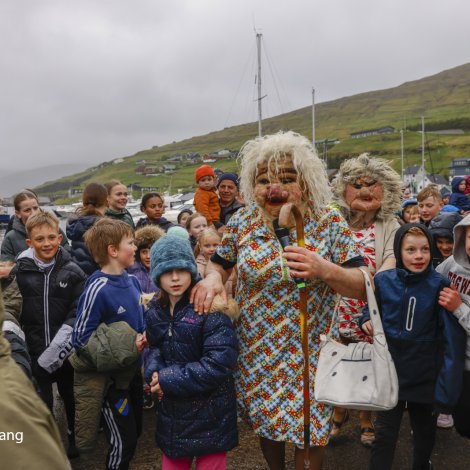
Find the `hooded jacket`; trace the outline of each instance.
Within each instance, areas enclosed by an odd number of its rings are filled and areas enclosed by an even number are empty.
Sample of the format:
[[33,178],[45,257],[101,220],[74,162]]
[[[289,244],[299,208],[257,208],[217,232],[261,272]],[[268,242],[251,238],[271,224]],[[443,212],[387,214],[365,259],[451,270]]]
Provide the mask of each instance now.
[[27,250],[18,257],[16,266],[12,271],[16,278],[23,300],[20,322],[25,334],[29,350],[33,361],[45,350],[63,324],[73,326],[75,319],[77,303],[83,288],[86,278],[82,270],[72,261],[69,253],[60,247],[56,255],[54,264],[45,270],[39,267],[32,258],[32,249]]
[[139,219],[136,225],[136,229],[150,225],[154,225],[162,229],[166,232],[172,227],[176,225],[174,224],[165,218],[164,217],[160,217],[157,221],[153,222],[153,223],[149,221],[148,217],[144,217]]
[[463,219],[457,212],[450,212],[442,213],[442,212],[430,221],[428,228],[433,238],[432,252],[433,258],[433,266],[437,267],[444,259],[437,247],[436,242],[436,237],[442,237],[454,241],[453,234],[453,228]]
[[88,276],[92,274],[94,271],[99,270],[99,266],[93,259],[84,241],[83,237],[86,231],[93,226],[95,222],[100,218],[94,215],[85,215],[87,216],[82,216],[75,219],[69,219],[66,230],[67,236],[71,242],[71,254],[73,259]]
[[458,208],[458,209],[462,211],[466,211],[470,210],[470,202],[466,195],[457,188],[462,181],[466,181],[464,177],[454,177],[451,182],[452,192],[449,202],[449,204],[454,206]]
[[172,316],[168,307],[162,307],[158,300],[151,300],[146,320],[147,326],[146,333],[150,348],[150,353],[145,365],[145,379],[150,384],[153,372],[158,372],[158,379],[163,392],[163,399],[158,402],[156,441],[162,452],[170,458],[204,455],[228,451],[238,444],[236,401],[233,373],[237,363],[238,345],[235,331],[230,318],[226,314],[219,312],[201,316],[196,313],[186,295],[176,305]]
[[470,371],[470,260],[466,250],[466,235],[467,227],[470,227],[470,215],[464,218],[461,222],[454,227],[454,250],[453,255],[439,265],[437,271],[448,278],[448,279],[457,289],[462,299],[462,303],[453,313],[467,333],[467,337],[465,367],[465,371]]
[[[15,216],[13,219],[12,228],[6,235],[2,242],[1,249],[2,260],[14,261],[17,256],[23,251],[29,249],[26,240],[28,238],[25,226],[19,218]],[[68,241],[66,236],[60,228],[59,230],[62,236],[61,246],[68,250],[69,247]]]
[[[397,263],[397,268],[377,273],[374,279],[376,296],[384,330],[390,352],[395,364],[399,381],[399,399],[420,403],[437,403],[440,409],[445,411],[455,406],[459,396],[461,387],[465,345],[465,337],[463,329],[459,326],[455,318],[438,304],[439,292],[450,284],[448,280],[435,271],[430,261],[425,270],[419,273],[412,273],[404,267],[401,255],[401,246],[405,235],[412,226],[417,226],[423,231],[431,244],[432,238],[426,227],[420,224],[405,224],[395,233],[394,250]],[[361,325],[371,318],[367,306],[361,318]]]

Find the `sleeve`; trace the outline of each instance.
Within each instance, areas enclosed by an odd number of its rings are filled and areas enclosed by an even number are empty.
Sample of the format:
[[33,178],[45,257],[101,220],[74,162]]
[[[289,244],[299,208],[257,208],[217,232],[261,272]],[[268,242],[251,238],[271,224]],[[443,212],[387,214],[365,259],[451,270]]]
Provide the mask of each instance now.
[[238,346],[234,328],[229,318],[221,313],[213,313],[206,317],[203,329],[203,339],[202,356],[199,361],[182,364],[175,364],[160,371],[159,376],[159,382],[163,392],[168,395],[186,397],[210,391],[216,388],[228,377],[232,375],[236,366],[238,354]]
[[470,336],[470,307],[467,302],[462,299],[462,303],[457,309],[452,312],[455,317],[459,323],[469,336]]
[[15,319],[19,321],[21,312],[22,304],[22,297],[17,283],[16,278],[13,278],[9,284],[2,290],[3,295],[3,299],[5,311],[11,314]]
[[[381,297],[380,292],[380,273],[374,277],[374,294],[376,299],[379,312],[380,316],[382,317]],[[364,308],[363,308],[361,316],[359,319],[359,325],[362,330],[362,325],[366,322],[370,320],[370,315],[369,306],[367,302]]]
[[389,257],[395,258],[394,252],[393,245],[396,232],[399,228],[399,224],[395,218],[386,223],[384,237],[384,243],[383,252],[382,265]]
[[64,323],[73,327],[76,319],[78,302],[83,291],[86,280],[86,276],[84,272],[77,266],[77,270],[73,272],[72,281],[72,287],[70,308]]
[[144,360],[144,378],[148,384],[150,384],[153,372],[158,372],[166,367],[166,363],[161,353],[157,340],[154,327],[155,319],[155,312],[154,307],[150,307],[146,317],[146,335],[149,347],[149,351]]
[[212,225],[212,219],[209,206],[210,194],[204,194],[209,192],[208,191],[200,190],[196,190],[195,196],[193,201],[196,211],[200,213],[206,217],[208,226]]
[[[4,261],[15,261],[15,254],[14,250],[13,245],[10,238],[7,234],[3,240],[1,247],[1,259]],[[14,232],[15,231],[10,232],[13,234]]]
[[226,229],[221,242],[217,247],[216,251],[210,260],[221,265],[225,270],[236,265],[238,256],[238,238],[239,228],[241,221],[241,213],[244,211],[239,211],[231,218],[226,227]]

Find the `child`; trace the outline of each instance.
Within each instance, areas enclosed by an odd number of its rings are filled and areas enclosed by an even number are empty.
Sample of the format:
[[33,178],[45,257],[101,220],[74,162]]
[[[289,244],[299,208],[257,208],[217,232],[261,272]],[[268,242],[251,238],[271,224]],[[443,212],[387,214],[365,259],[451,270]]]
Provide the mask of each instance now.
[[201,278],[205,278],[205,271],[207,264],[211,256],[216,252],[216,247],[220,244],[221,240],[221,235],[212,227],[208,227],[198,234],[196,247],[194,253],[196,257],[197,268]]
[[470,202],[465,193],[467,183],[464,177],[459,177],[457,176],[452,179],[451,185],[452,187],[452,193],[449,202],[449,204],[454,206],[458,208],[460,214],[464,214],[465,212],[470,211]]
[[[14,196],[13,203],[15,210],[15,216],[12,223],[12,229],[6,235],[2,242],[1,249],[2,260],[14,261],[20,253],[28,248],[26,240],[27,236],[25,225],[29,217],[37,213],[41,210],[38,201],[37,196],[32,191],[26,190],[19,193]],[[68,245],[67,238],[61,230],[61,244],[65,249]]]
[[175,225],[162,216],[165,211],[164,198],[158,193],[153,192],[145,194],[142,198],[140,209],[147,217],[139,219],[136,227],[139,228],[150,224],[155,225],[167,232],[167,230]]
[[450,200],[451,194],[450,192],[444,192],[446,193],[442,194],[442,201],[444,206],[449,204]]
[[417,196],[419,215],[421,220],[424,225],[428,226],[430,222],[434,217],[438,215],[443,206],[441,194],[436,185],[430,184],[424,188],[419,192]]
[[189,234],[189,238],[191,246],[194,252],[197,243],[197,239],[200,233],[208,226],[206,218],[201,214],[196,212],[187,219],[185,227]]
[[127,269],[128,273],[134,275],[139,281],[141,288],[144,293],[154,293],[158,291],[149,274],[150,266],[150,249],[155,242],[165,234],[163,230],[157,226],[149,225],[144,227],[137,229],[135,233],[135,245],[137,246],[136,257],[136,262],[131,267]]
[[177,222],[179,226],[185,227],[186,222],[190,215],[191,216],[193,213],[193,211],[189,209],[184,209],[180,211],[177,217]]
[[68,220],[66,232],[71,242],[71,252],[73,259],[82,269],[88,275],[90,275],[99,268],[91,256],[86,246],[83,238],[86,231],[100,218],[104,216],[108,206],[108,195],[106,187],[100,183],[92,182],[85,187],[82,196],[82,206],[77,211],[77,217]]
[[[141,289],[137,278],[128,275],[126,271],[134,262],[136,247],[134,243],[133,229],[124,222],[107,218],[103,218],[95,223],[85,234],[85,242],[94,259],[102,269],[94,272],[88,279],[79,301],[77,317],[72,336],[73,345],[78,355],[82,355],[93,334],[101,324],[112,325],[118,322],[125,322],[132,328],[131,333],[136,334],[135,339],[138,353],[145,347],[145,336],[141,335],[144,329],[143,310],[141,303]],[[106,464],[108,469],[127,469],[130,461],[133,457],[142,426],[142,378],[139,362],[132,370],[126,387],[118,386],[116,380],[119,371],[115,370],[109,379],[110,383],[105,395],[102,410],[105,422],[106,437],[110,443]],[[119,345],[115,345],[116,354],[119,350]]]
[[418,204],[416,199],[408,199],[402,202],[401,224],[399,224],[403,225],[403,223],[410,223],[419,222],[419,217]]
[[[433,270],[431,259],[431,235],[425,226],[420,224],[406,224],[395,233],[394,246],[397,268],[377,273],[374,278],[376,296],[389,349],[396,367],[399,383],[399,402],[393,410],[378,412],[376,423],[376,436],[372,448],[370,469],[391,469],[403,411],[408,408],[414,440],[413,469],[430,469],[430,458],[434,444],[436,421],[435,411],[446,411],[455,406],[460,391],[465,343],[464,332],[457,322],[438,302],[439,293],[444,287],[449,286],[449,281]],[[361,326],[366,333],[372,336],[370,313],[366,306],[361,317]]]
[[135,229],[135,225],[132,216],[126,208],[128,200],[128,194],[127,187],[118,180],[112,180],[104,184],[108,193],[108,208],[105,214],[108,217],[122,221],[128,224]]
[[470,215],[464,218],[454,229],[454,239],[455,239],[453,256],[450,257],[438,266],[437,270],[443,275],[447,277],[452,284],[451,288],[446,288],[441,292],[439,300],[440,305],[453,313],[467,333],[467,340],[465,362],[465,369],[463,375],[463,385],[461,394],[456,407],[453,411],[453,418],[456,430],[464,437],[470,438],[470,287]]
[[443,261],[451,256],[453,251],[454,241],[453,231],[455,226],[463,219],[458,213],[446,213],[442,212],[438,215],[429,223],[429,229],[433,237],[434,242],[433,251],[433,266],[436,267]]
[[68,424],[68,436],[69,442],[68,457],[78,457],[74,435],[75,411],[73,391],[73,369],[66,359],[72,348],[54,349],[56,343],[64,342],[68,345],[75,318],[77,304],[87,276],[72,260],[68,252],[60,246],[62,240],[57,219],[50,213],[40,212],[28,218],[25,226],[28,236],[27,243],[30,248],[19,255],[16,266],[12,272],[16,275],[18,286],[23,299],[20,321],[23,328],[32,363],[32,371],[38,385],[41,397],[52,412],[53,406],[53,395],[52,384],[56,383],[60,395],[64,401]]
[[219,222],[221,209],[218,196],[214,187],[215,183],[215,171],[208,165],[203,165],[197,169],[195,173],[195,177],[198,187],[195,192],[194,200],[194,204],[196,211],[203,215],[206,219],[209,226],[214,224],[214,222]]
[[156,242],[151,250],[151,276],[161,290],[159,299],[151,301],[146,321],[150,354],[145,366],[145,378],[159,398],[157,417],[156,441],[163,453],[162,470],[175,469],[189,469],[194,457],[198,468],[210,468],[222,470],[226,468],[226,452],[234,448],[238,442],[235,390],[232,375],[237,363],[238,349],[235,331],[229,316],[219,312],[199,316],[189,302],[189,293],[198,276],[195,258],[187,241],[180,238],[167,235]]

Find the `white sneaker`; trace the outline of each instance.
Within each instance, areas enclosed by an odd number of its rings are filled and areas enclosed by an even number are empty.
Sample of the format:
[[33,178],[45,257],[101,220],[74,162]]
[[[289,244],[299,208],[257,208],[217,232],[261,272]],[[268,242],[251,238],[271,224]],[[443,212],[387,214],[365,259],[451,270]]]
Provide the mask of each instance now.
[[443,429],[449,429],[453,427],[454,423],[452,415],[440,414],[439,415],[437,421],[437,427]]

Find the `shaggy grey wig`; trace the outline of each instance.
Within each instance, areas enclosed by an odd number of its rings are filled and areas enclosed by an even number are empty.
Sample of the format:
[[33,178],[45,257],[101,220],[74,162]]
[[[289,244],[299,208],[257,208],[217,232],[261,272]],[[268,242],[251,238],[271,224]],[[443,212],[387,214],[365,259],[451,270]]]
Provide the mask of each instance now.
[[353,184],[359,177],[369,177],[381,183],[383,188],[384,194],[381,207],[377,213],[376,218],[380,220],[386,220],[394,216],[401,206],[401,181],[397,172],[391,168],[389,164],[386,160],[377,158],[372,158],[366,152],[358,157],[346,160],[342,163],[339,171],[332,183],[333,195],[333,200],[339,207],[346,220],[350,220],[351,211],[344,198],[344,195],[347,184]]
[[291,131],[281,132],[256,138],[245,143],[240,152],[239,159],[241,168],[240,175],[240,184],[241,192],[247,204],[254,202],[254,187],[259,168],[263,165],[276,167],[287,155],[291,156],[294,167],[298,174],[299,182],[304,193],[304,199],[315,208],[323,208],[331,199],[331,194],[325,169],[310,141],[297,133]]

